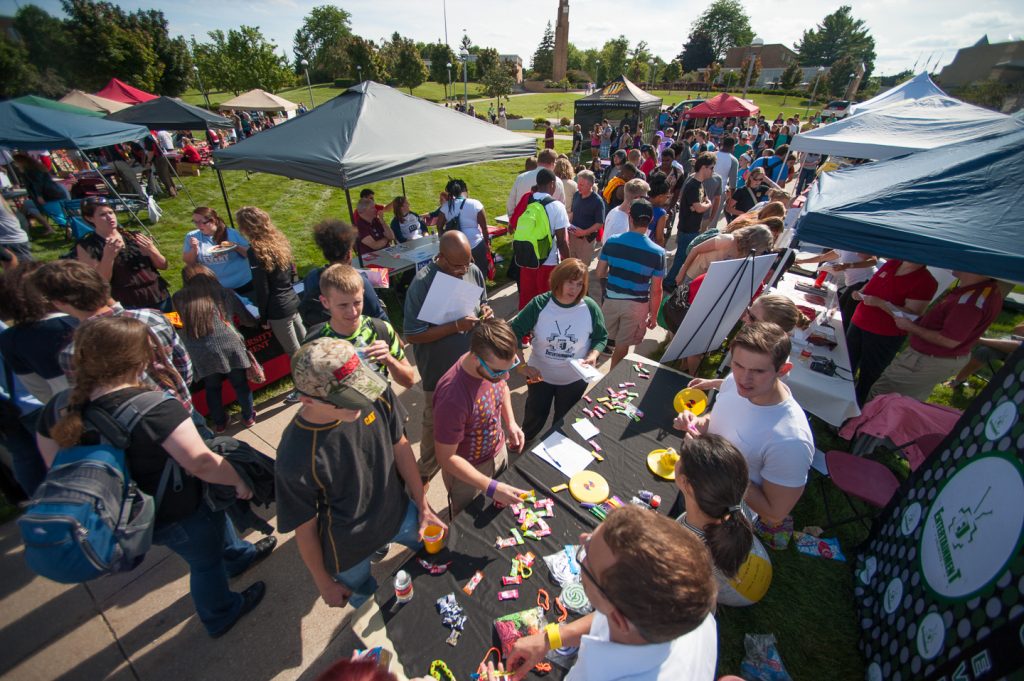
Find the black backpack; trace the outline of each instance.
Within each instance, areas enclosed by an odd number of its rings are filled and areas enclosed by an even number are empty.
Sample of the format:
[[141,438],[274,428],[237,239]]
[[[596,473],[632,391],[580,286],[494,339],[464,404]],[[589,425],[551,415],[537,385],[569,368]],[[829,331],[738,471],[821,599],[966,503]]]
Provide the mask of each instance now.
[[[461,231],[461,214],[466,202],[466,198],[462,198],[462,203],[459,207],[457,212],[444,224],[441,230],[442,234],[452,231]],[[452,205],[454,206],[454,201],[451,201]]]

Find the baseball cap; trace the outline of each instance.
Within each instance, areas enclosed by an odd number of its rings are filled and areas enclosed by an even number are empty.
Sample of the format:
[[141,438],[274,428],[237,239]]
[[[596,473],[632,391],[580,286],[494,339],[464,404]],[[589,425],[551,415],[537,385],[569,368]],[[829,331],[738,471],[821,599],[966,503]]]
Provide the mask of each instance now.
[[633,201],[630,207],[630,215],[635,222],[643,224],[649,223],[653,218],[653,206],[648,200],[641,198]]
[[750,137],[750,133],[747,131],[743,131],[740,133],[740,137],[743,138],[748,138]]
[[361,410],[368,407],[387,390],[387,381],[372,369],[362,362],[354,347],[347,341],[334,338],[320,338],[302,346],[291,359],[291,372],[296,389],[302,394],[322,400],[340,408]]

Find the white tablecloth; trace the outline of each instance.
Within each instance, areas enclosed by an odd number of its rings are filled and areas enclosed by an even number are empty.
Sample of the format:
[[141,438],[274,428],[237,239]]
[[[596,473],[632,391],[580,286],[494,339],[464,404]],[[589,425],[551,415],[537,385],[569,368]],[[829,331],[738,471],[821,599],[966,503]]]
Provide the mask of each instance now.
[[416,268],[428,262],[437,255],[439,248],[437,235],[432,234],[421,238],[404,242],[372,253],[364,254],[362,260],[364,266],[386,267],[393,274],[411,268]]
[[[827,320],[834,333],[837,346],[832,351],[826,346],[807,345],[805,338],[816,330],[821,328],[824,319],[811,325],[807,332],[797,330],[794,334],[791,361],[794,367],[784,379],[797,401],[804,409],[832,425],[838,427],[849,418],[857,416],[861,413],[856,401],[847,348],[840,312],[835,309]],[[786,273],[776,285],[777,292],[787,296],[800,306],[812,308],[816,311],[823,312],[826,306],[809,302],[806,296],[795,288],[796,282],[813,283],[812,279]],[[810,348],[813,355],[827,357],[836,363],[839,368],[835,376],[828,376],[810,370],[810,362],[801,362],[800,355],[805,348]],[[835,285],[826,284],[834,289]]]

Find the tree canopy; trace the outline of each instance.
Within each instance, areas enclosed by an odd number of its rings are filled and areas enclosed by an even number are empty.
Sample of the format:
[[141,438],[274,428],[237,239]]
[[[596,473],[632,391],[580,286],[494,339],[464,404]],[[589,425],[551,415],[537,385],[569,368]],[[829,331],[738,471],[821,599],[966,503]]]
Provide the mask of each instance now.
[[691,28],[690,39],[696,34],[704,34],[711,42],[712,61],[723,61],[729,48],[742,45],[749,45],[754,37],[749,18],[740,0],[714,0],[693,24]]
[[854,19],[851,6],[845,5],[834,12],[826,16],[816,28],[805,30],[801,39],[793,46],[803,66],[828,66],[843,57],[849,57],[855,62],[863,62],[865,66],[865,82],[872,73],[875,59],[875,41],[863,20]]
[[707,33],[699,31],[691,31],[690,35],[681,52],[677,57],[685,72],[694,72],[699,69],[707,67],[711,62],[715,61],[715,54],[713,42],[711,36]]
[[414,40],[404,38],[395,33],[389,46],[391,54],[390,73],[398,85],[408,88],[411,95],[413,89],[425,81],[429,74]]
[[346,73],[349,66],[344,47],[351,35],[351,13],[332,5],[316,6],[304,17],[302,26],[296,31],[293,42],[294,70],[299,74],[303,73],[302,60],[309,61],[311,79],[319,81],[333,79]]
[[237,94],[257,87],[273,93],[295,82],[295,77],[285,58],[277,52],[276,45],[266,39],[258,27],[241,25],[238,30],[232,29],[226,33],[219,30],[209,32],[210,43],[193,44],[196,61],[206,87],[230,91]]
[[550,21],[548,21],[540,42],[532,58],[531,65],[532,70],[536,72],[539,78],[548,79],[552,77],[555,40],[554,32]]

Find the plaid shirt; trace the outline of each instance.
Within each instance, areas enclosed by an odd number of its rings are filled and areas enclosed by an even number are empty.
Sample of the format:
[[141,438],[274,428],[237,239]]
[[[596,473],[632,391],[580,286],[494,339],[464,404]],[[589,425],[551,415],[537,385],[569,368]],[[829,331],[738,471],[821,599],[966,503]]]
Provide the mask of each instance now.
[[[108,316],[127,316],[144,322],[171,360],[174,383],[173,389],[158,384],[147,374],[147,383],[153,387],[164,390],[173,395],[188,411],[192,411],[191,393],[188,388],[193,379],[193,372],[191,360],[183,343],[172,326],[160,312],[152,309],[126,309],[118,303],[114,303],[108,312],[97,314],[92,318]],[[74,381],[72,361],[74,350],[73,339],[61,352],[58,359],[61,368],[72,385]]]

